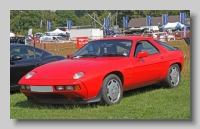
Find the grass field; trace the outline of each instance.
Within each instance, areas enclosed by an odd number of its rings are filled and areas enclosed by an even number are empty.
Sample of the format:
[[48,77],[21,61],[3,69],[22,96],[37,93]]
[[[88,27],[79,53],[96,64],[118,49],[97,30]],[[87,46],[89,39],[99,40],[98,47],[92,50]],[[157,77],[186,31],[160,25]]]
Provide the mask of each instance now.
[[[157,119],[172,120],[170,119],[188,120],[191,118],[190,105],[190,54],[188,46],[184,46],[181,42],[177,42],[172,45],[179,46],[182,52],[186,55],[184,67],[183,71],[181,74],[182,78],[181,83],[179,87],[174,89],[170,89],[162,87],[162,85],[158,84],[149,86],[144,88],[137,89],[125,92],[121,101],[120,104],[112,106],[104,106],[99,103],[94,104],[82,105],[60,105],[40,104],[32,103],[26,101],[26,97],[21,93],[15,93],[10,95],[10,119],[80,119],[138,119],[142,120],[145,119]],[[77,50],[75,47],[70,53]],[[68,49],[63,47],[62,49]]]
[[191,114],[190,113],[190,79],[182,79],[180,87],[175,89],[170,89],[164,88],[158,84],[147,87],[126,92],[124,94],[120,104],[112,106],[104,106],[99,103],[94,104],[82,105],[59,105],[39,104],[28,102],[26,101],[26,97],[20,93],[12,94],[10,100],[10,118],[13,119],[168,119],[166,120],[173,119],[190,119]]

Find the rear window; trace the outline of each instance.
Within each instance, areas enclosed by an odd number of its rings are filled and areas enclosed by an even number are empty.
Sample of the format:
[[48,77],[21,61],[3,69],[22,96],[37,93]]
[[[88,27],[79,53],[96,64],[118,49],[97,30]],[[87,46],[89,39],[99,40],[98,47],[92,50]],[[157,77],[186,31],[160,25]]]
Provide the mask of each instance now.
[[156,42],[168,50],[177,50],[177,48],[169,45],[170,44],[167,44],[164,42],[157,40],[154,41]]

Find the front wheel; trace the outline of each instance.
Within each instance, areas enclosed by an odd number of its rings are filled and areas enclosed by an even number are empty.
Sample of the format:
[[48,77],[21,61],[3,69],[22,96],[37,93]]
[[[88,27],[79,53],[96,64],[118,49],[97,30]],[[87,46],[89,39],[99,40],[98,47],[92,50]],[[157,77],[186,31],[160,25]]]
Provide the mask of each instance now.
[[181,78],[180,69],[178,65],[176,64],[172,64],[174,65],[171,65],[168,71],[168,74],[166,78],[163,83],[165,87],[173,88],[177,88],[179,86]]
[[120,103],[123,93],[121,79],[120,81],[119,77],[113,74],[108,75],[103,81],[102,92],[102,102],[106,105],[112,105]]

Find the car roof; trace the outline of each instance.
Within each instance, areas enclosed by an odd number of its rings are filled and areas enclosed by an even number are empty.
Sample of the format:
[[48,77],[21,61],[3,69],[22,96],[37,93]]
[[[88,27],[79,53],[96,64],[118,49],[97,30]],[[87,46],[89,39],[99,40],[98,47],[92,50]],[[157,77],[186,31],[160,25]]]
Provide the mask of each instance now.
[[141,39],[152,39],[152,37],[136,36],[121,36],[117,37],[112,37],[100,39],[97,40],[128,40]]
[[34,46],[24,45],[26,44],[14,43],[10,43],[10,48],[16,47],[19,46],[25,46],[32,47]]
[[10,43],[10,46],[25,46],[25,44],[14,43]]
[[12,50],[13,47],[22,46],[28,46],[26,47],[34,48],[38,50],[42,50],[44,52],[52,55],[53,54],[49,52],[40,48],[39,48],[32,46],[24,44],[10,43],[10,47]]

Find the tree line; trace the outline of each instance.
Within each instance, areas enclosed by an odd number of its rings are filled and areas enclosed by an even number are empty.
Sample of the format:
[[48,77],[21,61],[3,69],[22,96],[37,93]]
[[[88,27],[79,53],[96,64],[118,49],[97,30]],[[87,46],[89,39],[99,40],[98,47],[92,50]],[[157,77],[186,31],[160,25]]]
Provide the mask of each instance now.
[[[27,35],[29,29],[31,28],[33,29],[33,33],[40,32],[46,32],[47,30],[47,21],[51,21],[52,25],[52,30],[56,29],[56,27],[59,27],[66,26],[66,20],[71,20],[72,22],[72,26],[77,26],[90,25],[93,27],[99,28],[102,26],[96,22],[93,22],[95,18],[99,23],[103,24],[105,18],[109,16],[110,16],[110,25],[112,26],[116,24],[116,23],[120,26],[118,27],[123,27],[123,17],[127,15],[129,21],[133,18],[142,18],[147,17],[145,16],[149,14],[153,17],[161,17],[163,13],[164,14],[168,14],[168,16],[180,15],[180,12],[186,12],[186,15],[188,19],[190,16],[190,11],[188,10],[58,10],[54,11],[50,10],[10,10],[10,31],[16,34],[17,34]],[[42,19],[42,26],[40,29],[40,22]],[[94,19],[90,18],[93,17]]]

